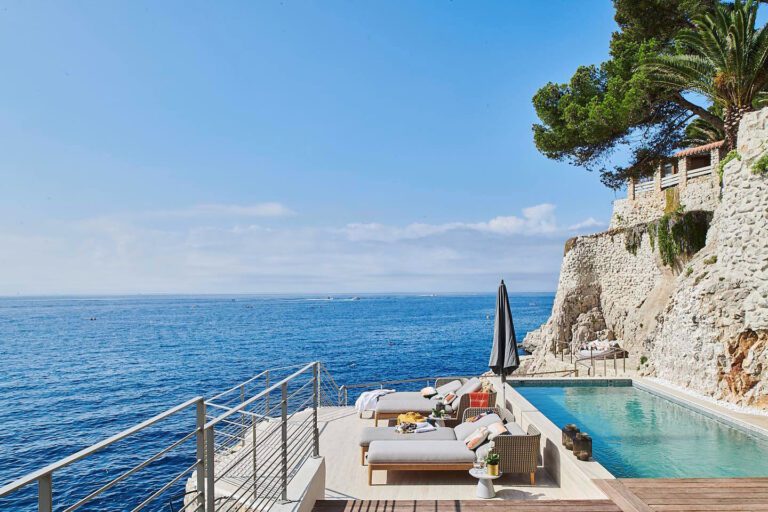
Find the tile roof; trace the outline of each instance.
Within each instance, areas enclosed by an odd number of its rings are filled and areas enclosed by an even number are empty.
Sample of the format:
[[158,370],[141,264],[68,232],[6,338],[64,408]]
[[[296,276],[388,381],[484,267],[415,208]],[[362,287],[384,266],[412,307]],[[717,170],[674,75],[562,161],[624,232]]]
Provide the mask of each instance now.
[[699,146],[689,148],[679,151],[672,156],[679,158],[687,156],[699,154],[708,152],[714,149],[718,148],[723,145],[724,141],[720,141],[714,142],[707,144]]

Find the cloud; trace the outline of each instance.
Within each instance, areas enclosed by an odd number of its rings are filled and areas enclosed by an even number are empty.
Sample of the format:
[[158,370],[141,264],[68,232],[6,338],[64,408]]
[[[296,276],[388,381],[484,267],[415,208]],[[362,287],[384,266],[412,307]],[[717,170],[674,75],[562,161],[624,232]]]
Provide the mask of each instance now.
[[194,205],[188,208],[169,210],[160,210],[141,212],[131,217],[147,219],[160,218],[171,218],[238,217],[244,218],[248,217],[275,218],[292,216],[297,213],[279,202],[265,202],[245,205],[214,203]]
[[[267,226],[263,212],[280,213],[280,208],[263,210],[219,205],[188,208],[200,214],[184,222],[166,222],[150,217],[102,217],[74,222],[50,222],[24,232],[9,232],[0,228],[0,294],[226,293],[258,293],[262,292],[313,293],[425,291],[436,292],[493,290],[502,275],[515,291],[553,290],[556,285],[564,240],[573,234],[558,225],[553,205],[543,204],[522,210],[520,215],[498,216],[482,222],[414,223],[400,226],[377,223],[352,223],[345,226],[322,227],[275,224]],[[209,222],[209,217],[221,216],[218,222]]]
[[413,240],[440,235],[454,231],[471,231],[505,236],[520,235],[530,236],[543,235],[555,235],[566,230],[575,230],[600,224],[591,218],[565,229],[558,227],[555,214],[555,205],[544,203],[522,209],[522,216],[498,216],[488,221],[471,223],[467,222],[454,222],[439,224],[414,223],[402,227],[392,226],[376,223],[350,223],[343,230],[350,240],[359,241],[370,241],[391,242],[401,240]]
[[587,228],[595,228],[602,227],[606,226],[606,223],[597,220],[592,217],[590,217],[582,221],[572,225],[568,227],[568,230],[573,231],[578,231],[583,230]]

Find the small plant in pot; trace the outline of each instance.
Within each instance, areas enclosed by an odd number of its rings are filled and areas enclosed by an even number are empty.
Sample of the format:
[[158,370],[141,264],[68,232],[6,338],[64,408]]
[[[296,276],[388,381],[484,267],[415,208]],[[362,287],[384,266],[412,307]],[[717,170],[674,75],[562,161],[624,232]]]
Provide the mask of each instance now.
[[486,457],[485,461],[487,474],[491,476],[499,476],[499,466],[500,458],[499,454],[494,452],[490,452]]

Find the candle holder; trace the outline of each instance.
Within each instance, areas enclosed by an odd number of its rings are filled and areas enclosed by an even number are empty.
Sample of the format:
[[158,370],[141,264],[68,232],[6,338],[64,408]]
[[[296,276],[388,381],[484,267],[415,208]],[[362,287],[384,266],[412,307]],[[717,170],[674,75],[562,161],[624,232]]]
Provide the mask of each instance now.
[[573,449],[573,443],[575,435],[580,432],[575,424],[567,424],[562,430],[562,443],[566,449],[571,450]]
[[[578,432],[573,439],[573,453],[581,460],[589,460],[592,456],[592,438],[585,432]],[[583,455],[586,458],[582,458]]]

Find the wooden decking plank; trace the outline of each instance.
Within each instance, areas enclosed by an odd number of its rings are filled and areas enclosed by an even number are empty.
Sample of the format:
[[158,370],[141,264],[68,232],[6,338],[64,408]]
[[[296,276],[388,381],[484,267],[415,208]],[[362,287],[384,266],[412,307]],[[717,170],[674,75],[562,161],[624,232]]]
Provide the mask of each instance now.
[[652,509],[644,503],[618,480],[594,480],[594,482],[620,509],[624,512],[652,512]]
[[485,512],[501,511],[528,512],[622,512],[620,508],[608,500],[459,500],[373,500],[369,501],[359,500],[320,500],[315,504],[314,512],[355,512],[359,511],[378,512],[416,512],[420,510],[434,512],[472,512],[476,511]]

